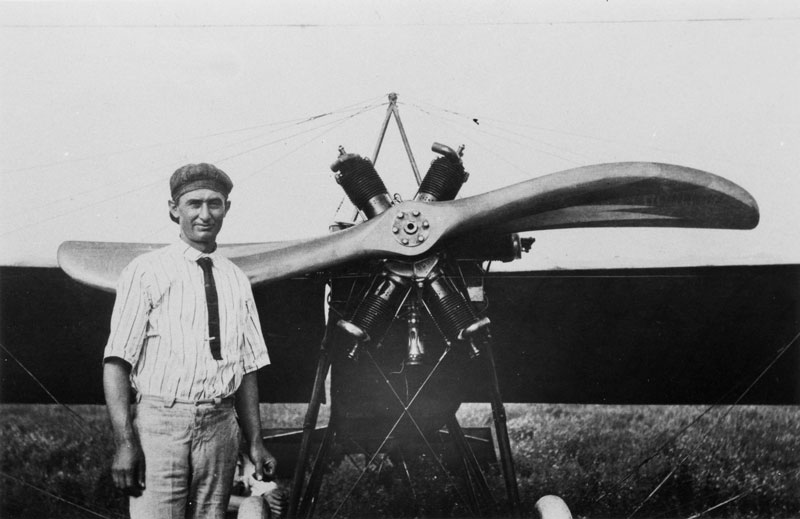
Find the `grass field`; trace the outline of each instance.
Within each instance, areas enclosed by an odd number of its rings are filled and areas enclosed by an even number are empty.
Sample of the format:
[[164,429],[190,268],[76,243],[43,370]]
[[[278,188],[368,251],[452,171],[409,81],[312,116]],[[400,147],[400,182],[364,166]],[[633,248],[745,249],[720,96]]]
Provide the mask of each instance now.
[[[507,404],[509,426],[523,508],[531,511],[534,502],[544,494],[558,494],[568,503],[575,517],[656,517],[690,517],[730,500],[703,516],[735,518],[754,517],[800,517],[800,407],[738,407],[731,410],[717,408],[704,415],[704,408],[679,406],[603,406]],[[74,406],[75,415],[58,406],[0,405],[0,518],[25,518],[125,517],[125,500],[112,486],[108,471],[112,449],[110,432],[104,409],[98,406]],[[436,466],[423,466],[412,488],[393,488],[378,477],[366,478],[339,516],[397,517],[462,515],[466,512]],[[346,461],[325,479],[316,511],[320,517],[330,516],[338,505],[336,498],[350,485],[357,469]],[[302,422],[304,405],[266,405],[261,408],[265,427],[298,427]],[[491,425],[491,413],[487,405],[465,405],[458,414],[463,426]],[[503,486],[499,476],[491,478],[497,497],[503,499]]]

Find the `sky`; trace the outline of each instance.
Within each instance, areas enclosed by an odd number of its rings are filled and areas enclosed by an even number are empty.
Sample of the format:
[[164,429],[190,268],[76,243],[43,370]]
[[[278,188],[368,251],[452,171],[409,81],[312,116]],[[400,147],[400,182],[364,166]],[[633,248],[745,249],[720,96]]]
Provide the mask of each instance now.
[[[793,2],[649,2],[645,1],[509,2],[382,2],[158,3],[138,2],[0,2],[0,265],[55,266],[57,245],[66,240],[168,243],[178,232],[167,216],[168,180],[173,170],[188,162],[214,162],[234,179],[232,207],[219,241],[227,243],[285,240],[324,235],[332,221],[352,219],[352,212],[329,168],[341,145],[349,152],[372,157],[390,93],[398,93],[398,109],[415,158],[423,175],[433,157],[432,142],[465,147],[464,162],[470,176],[460,195],[469,196],[553,172],[589,164],[622,161],[666,162],[709,171],[739,184],[756,197],[762,218],[756,230],[618,229],[561,230],[533,233],[537,243],[523,259],[499,268],[526,270],[748,264],[800,263],[800,5]],[[375,166],[391,192],[411,199],[416,184],[396,126],[391,122]]]

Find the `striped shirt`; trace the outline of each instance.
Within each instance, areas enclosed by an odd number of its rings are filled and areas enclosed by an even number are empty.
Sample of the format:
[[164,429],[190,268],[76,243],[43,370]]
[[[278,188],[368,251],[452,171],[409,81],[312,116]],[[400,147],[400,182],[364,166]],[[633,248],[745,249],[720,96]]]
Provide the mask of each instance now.
[[[270,361],[264,341],[250,284],[245,274],[229,260],[217,252],[205,254],[181,241],[172,245],[138,256],[125,268],[118,282],[109,338],[103,358],[119,357],[131,365],[131,384],[140,395],[155,396],[167,399],[201,400],[231,396],[238,388],[244,375],[267,365]],[[195,262],[202,256],[210,256],[213,262],[213,273],[218,293],[222,360],[215,360],[209,350],[208,317],[202,268]]]

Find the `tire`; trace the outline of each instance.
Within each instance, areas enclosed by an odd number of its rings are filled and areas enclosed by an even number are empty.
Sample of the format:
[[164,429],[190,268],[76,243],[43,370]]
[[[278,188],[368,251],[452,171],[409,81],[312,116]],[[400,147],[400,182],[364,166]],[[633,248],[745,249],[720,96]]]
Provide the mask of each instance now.
[[248,498],[243,501],[238,510],[237,519],[269,519],[270,515],[269,509],[264,499],[258,496]]
[[547,495],[539,499],[535,504],[536,518],[541,519],[572,519],[571,513],[565,502],[559,497],[552,495]]

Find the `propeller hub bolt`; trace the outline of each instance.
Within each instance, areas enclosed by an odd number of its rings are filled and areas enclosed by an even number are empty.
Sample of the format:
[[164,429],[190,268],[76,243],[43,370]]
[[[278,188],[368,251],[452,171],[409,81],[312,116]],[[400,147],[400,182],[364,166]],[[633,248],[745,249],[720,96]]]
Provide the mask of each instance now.
[[406,211],[397,210],[391,227],[391,231],[396,241],[405,247],[416,247],[421,246],[423,242],[427,242],[430,235],[431,224],[423,215],[424,210],[415,208],[410,208]]

